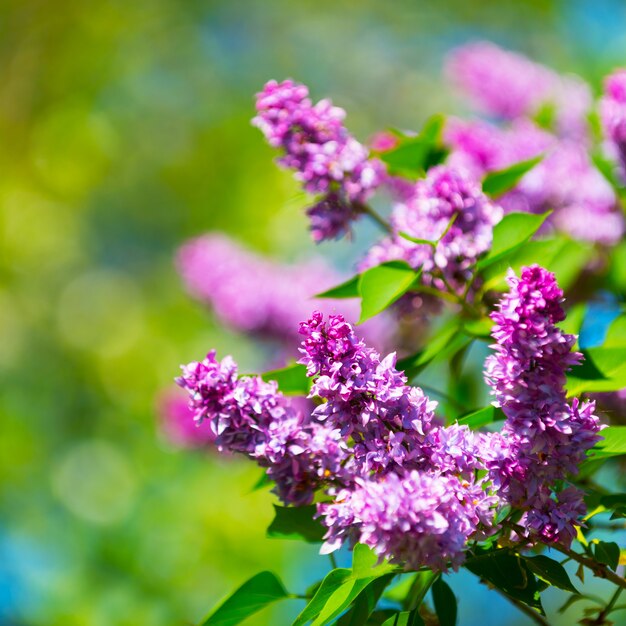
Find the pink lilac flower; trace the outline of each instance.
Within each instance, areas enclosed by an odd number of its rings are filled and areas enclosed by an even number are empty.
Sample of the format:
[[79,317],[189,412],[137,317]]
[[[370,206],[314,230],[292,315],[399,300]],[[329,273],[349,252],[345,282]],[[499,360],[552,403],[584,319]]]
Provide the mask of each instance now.
[[[508,279],[510,291],[502,297],[497,310],[491,316],[495,323],[492,334],[497,343],[492,346],[495,351],[485,362],[485,377],[507,418],[502,434],[509,443],[511,455],[500,467],[502,488],[514,505],[527,510],[525,521],[527,528],[547,541],[556,541],[569,544],[575,535],[574,527],[582,509],[582,494],[562,494],[555,490],[555,483],[575,473],[589,450],[599,439],[600,422],[594,412],[594,402],[580,403],[577,398],[568,404],[565,390],[566,372],[581,361],[582,354],[571,351],[576,338],[559,330],[557,325],[565,316],[562,306],[563,296],[552,273],[536,265],[522,269],[520,279],[510,272]],[[556,499],[567,499],[568,507],[558,507],[547,502]]]
[[626,69],[619,69],[605,79],[604,94],[600,102],[600,113],[604,134],[612,145],[626,175]]
[[345,446],[337,430],[313,421],[279,392],[275,382],[265,382],[259,377],[238,377],[236,364],[229,356],[219,362],[211,351],[203,361],[191,363],[182,367],[183,374],[175,381],[189,393],[189,407],[195,421],[201,425],[207,420],[219,450],[240,453],[256,460],[276,483],[275,491],[284,502],[297,505],[307,504],[312,500],[314,492],[330,477],[341,485],[341,463],[346,455]]
[[453,148],[449,160],[450,166],[468,169],[478,180],[488,172],[505,168],[517,162],[540,156],[544,158],[524,176],[516,187],[497,200],[506,212],[515,211],[539,213],[552,209],[553,213],[549,221],[551,225],[577,239],[610,245],[618,242],[624,231],[623,217],[617,206],[616,196],[610,185],[592,163],[585,149],[580,143],[567,139],[560,139],[539,128],[529,120],[516,120],[509,128],[501,128],[485,122],[469,122],[451,119],[445,131],[445,140]]
[[[292,265],[282,265],[246,249],[223,234],[211,233],[190,240],[181,247],[177,254],[176,265],[186,287],[192,296],[211,307],[220,321],[235,330],[278,341],[287,352],[294,351],[299,339],[298,326],[300,320],[305,319],[314,307],[331,313],[339,308],[350,319],[356,321],[359,315],[359,305],[356,300],[344,299],[338,304],[336,300],[315,299],[314,295],[342,282],[342,277],[319,259]],[[365,335],[378,346],[382,347],[389,341],[391,332],[388,318],[383,315],[366,322],[363,327]]]
[[318,510],[328,530],[322,552],[332,552],[347,540],[353,543],[359,542],[369,546],[380,556],[404,565],[406,569],[417,569],[426,565],[437,571],[445,571],[452,567],[456,570],[464,559],[464,552],[467,541],[475,533],[478,520],[471,494],[456,477],[432,475],[414,470],[402,475],[394,473],[368,479],[357,479],[355,487],[340,491],[333,503],[318,505]]
[[587,136],[587,117],[592,105],[592,98],[589,86],[577,77],[564,77],[520,54],[503,49],[491,42],[474,42],[456,49],[449,56],[446,67],[447,74],[452,83],[471,99],[475,105],[488,114],[508,120],[535,116],[544,106],[554,109],[556,128],[559,135],[568,136],[581,140]]
[[[411,196],[395,205],[391,217],[391,222],[394,234],[384,239],[370,250],[360,266],[361,270],[392,260],[405,260],[412,268],[421,270],[424,283],[443,289],[445,285],[440,275],[450,284],[462,290],[471,274],[471,269],[480,255],[491,247],[494,226],[501,218],[503,210],[484,195],[479,184],[465,171],[443,166],[437,166],[429,171],[426,178],[415,183]],[[405,233],[412,237],[438,242],[435,247],[427,244],[416,244],[400,234]]]
[[368,149],[351,136],[343,124],[346,112],[325,99],[313,104],[308,95],[307,87],[289,80],[279,83],[270,80],[257,96],[257,115],[251,122],[262,131],[271,146],[282,150],[283,154],[277,161],[284,167],[295,170],[297,178],[308,192],[325,196],[310,211],[313,238],[317,241],[337,238],[350,232],[351,223],[360,215],[359,204],[366,201],[376,188],[385,180],[385,170],[381,161],[370,158]]

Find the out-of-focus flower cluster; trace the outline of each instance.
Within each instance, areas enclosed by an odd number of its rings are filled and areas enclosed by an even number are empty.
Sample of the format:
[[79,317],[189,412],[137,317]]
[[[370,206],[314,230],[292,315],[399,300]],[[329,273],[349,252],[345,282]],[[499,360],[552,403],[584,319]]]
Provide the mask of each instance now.
[[[451,54],[447,67],[448,77],[485,112],[509,123],[505,126],[483,121],[450,120],[445,131],[445,140],[453,149],[448,161],[453,166],[466,168],[478,178],[491,171],[503,169],[517,162],[540,156],[542,161],[523,177],[518,185],[498,201],[506,211],[553,212],[549,224],[576,239],[611,245],[616,243],[624,233],[623,218],[611,185],[595,167],[588,154],[590,139],[588,118],[593,105],[589,87],[578,79],[562,76],[520,55],[503,50],[491,43],[475,43],[462,47]],[[602,117],[607,135],[617,148],[624,147],[626,111],[626,99],[619,97],[625,93],[623,74],[617,73],[607,81],[606,94],[601,103]],[[540,125],[542,111],[551,117]]]
[[508,278],[510,290],[501,300],[497,311],[490,315],[495,323],[492,334],[496,342],[495,351],[486,361],[485,377],[507,418],[502,434],[507,443],[510,456],[501,464],[501,495],[509,499],[514,506],[526,511],[524,521],[529,532],[538,533],[546,542],[559,541],[568,545],[575,536],[575,526],[584,510],[583,493],[573,487],[565,488],[557,486],[570,474],[576,474],[589,449],[599,440],[600,423],[594,412],[595,402],[567,401],[565,391],[566,371],[582,360],[582,354],[571,351],[576,337],[562,332],[556,325],[566,317],[562,307],[563,294],[551,273],[536,265],[523,269],[520,278],[511,273]]
[[623,176],[626,177],[626,69],[620,69],[605,79],[604,95],[600,102],[600,114],[604,132],[614,153],[621,163]]
[[596,440],[599,425],[591,404],[567,403],[563,389],[565,370],[581,358],[571,351],[573,338],[560,332],[554,324],[563,319],[560,292],[551,274],[538,267],[524,268],[521,279],[510,277],[511,290],[494,314],[496,354],[488,360],[486,375],[508,419],[502,432],[476,432],[457,424],[445,426],[434,416],[435,405],[419,387],[408,386],[405,374],[396,368],[395,353],[383,357],[357,337],[351,325],[340,315],[323,316],[319,311],[300,325],[302,363],[312,381],[310,395],[315,407],[307,411],[294,406],[273,384],[254,377],[237,377],[236,366],[228,356],[220,362],[212,352],[203,361],[186,365],[177,383],[189,392],[193,415],[202,428],[208,423],[219,449],[241,453],[257,461],[275,482],[275,491],[286,504],[307,504],[320,489],[325,495],[317,510],[327,531],[323,552],[331,552],[347,541],[365,543],[380,555],[413,569],[425,565],[441,571],[462,564],[468,540],[481,539],[500,530],[494,518],[506,502],[523,512],[523,521],[530,538],[570,543],[572,527],[585,510],[579,492],[555,487],[573,473]]
[[288,80],[281,82],[269,81],[257,96],[257,114],[253,122],[263,133],[271,146],[282,149],[283,155],[277,160],[282,166],[295,170],[296,177],[308,192],[322,196],[318,203],[309,209],[312,234],[315,241],[338,238],[350,232],[351,222],[357,218],[361,211],[360,206],[384,180],[384,168],[379,160],[369,158],[368,149],[351,136],[343,124],[346,112],[325,99],[313,104],[309,97],[307,86]]
[[[224,234],[210,233],[190,240],[181,247],[177,254],[176,265],[185,286],[192,296],[212,309],[220,321],[231,329],[250,334],[260,339],[271,340],[278,344],[281,353],[274,364],[278,364],[288,356],[296,356],[295,348],[299,340],[298,325],[315,308],[327,313],[340,311],[351,321],[355,322],[359,315],[358,301],[346,299],[339,304],[336,300],[316,299],[315,295],[341,282],[341,276],[320,258],[293,264],[280,264],[244,248]],[[382,348],[389,343],[391,331],[388,319],[383,316],[364,323],[363,329],[365,336],[376,346]]]

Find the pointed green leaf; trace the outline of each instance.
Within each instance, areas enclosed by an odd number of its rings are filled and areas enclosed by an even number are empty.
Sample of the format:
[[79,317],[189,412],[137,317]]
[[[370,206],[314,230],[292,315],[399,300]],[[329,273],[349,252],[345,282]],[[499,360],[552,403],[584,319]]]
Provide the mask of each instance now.
[[544,555],[540,555],[533,557],[525,557],[525,561],[529,568],[537,577],[553,586],[577,594],[579,593],[572,583],[566,570],[559,562]]
[[383,592],[395,574],[388,574],[372,581],[357,597],[351,610],[347,612],[336,622],[336,626],[362,626],[368,623],[368,619],[374,610]]
[[440,626],[455,626],[457,619],[457,600],[452,590],[447,583],[440,578],[438,578],[433,585],[431,591],[434,605]]
[[275,513],[275,517],[267,530],[268,537],[274,538],[302,540],[311,543],[321,543],[326,530],[318,520],[313,518],[316,512],[316,506],[312,505],[295,507],[286,507],[274,505]]
[[281,392],[285,395],[298,395],[305,396],[309,393],[311,386],[311,380],[307,375],[307,371],[306,366],[294,363],[283,368],[270,371],[264,373],[260,376],[265,382],[275,381],[278,385]]
[[506,550],[495,550],[467,560],[465,567],[473,573],[502,591],[506,594],[526,604],[532,608],[544,614],[540,598],[540,593],[536,578],[520,556],[512,554]]
[[602,430],[599,434],[603,439],[593,447],[589,454],[589,459],[603,459],[626,454],[626,426],[611,426]]
[[618,544],[614,542],[597,541],[593,546],[594,556],[596,560],[609,566],[611,569],[616,570],[619,564],[620,554],[620,549]]
[[286,598],[288,594],[280,580],[271,572],[265,571],[256,575],[241,586],[206,618],[201,626],[234,626],[274,602]]
[[494,198],[497,198],[513,188],[518,184],[522,177],[538,164],[543,158],[543,154],[528,160],[516,163],[504,169],[488,173],[483,180],[482,186],[484,193]]
[[312,599],[294,621],[293,626],[302,626],[317,617],[335,591],[340,588],[347,582],[351,581],[351,569],[339,568],[331,571],[323,580]]
[[506,417],[500,408],[492,406],[488,406],[468,414],[460,418],[457,422],[461,425],[466,425],[473,429],[479,428],[491,423],[504,420]]
[[405,262],[393,261],[366,270],[359,278],[359,292],[362,297],[360,323],[376,315],[389,306],[404,294],[420,275],[410,268]]
[[502,220],[494,227],[493,236],[493,241],[491,249],[485,257],[478,262],[477,267],[481,270],[497,262],[510,255],[518,249],[536,233],[550,213],[549,212],[542,214],[518,213],[510,213],[504,216]]
[[315,296],[317,298],[332,298],[336,299],[349,298],[354,298],[359,297],[359,288],[358,290],[359,275],[356,275],[346,281]]
[[410,611],[403,611],[388,619],[381,626],[424,626],[424,622],[419,614],[417,609]]

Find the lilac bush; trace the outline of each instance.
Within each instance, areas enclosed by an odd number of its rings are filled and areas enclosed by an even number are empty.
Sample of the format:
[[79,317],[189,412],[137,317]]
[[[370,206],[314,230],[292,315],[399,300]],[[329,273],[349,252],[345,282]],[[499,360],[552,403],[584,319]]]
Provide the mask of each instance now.
[[[626,336],[620,316],[597,346],[579,348],[576,333],[588,314],[584,303],[602,288],[626,294],[618,263],[625,255],[621,168],[625,168],[626,72],[619,69],[608,78],[598,107],[604,138],[600,142],[590,121],[596,108],[589,86],[578,77],[561,75],[520,55],[480,41],[451,53],[445,75],[491,120],[432,117],[420,131],[380,131],[365,147],[344,126],[345,112],[324,99],[314,103],[306,87],[291,80],[268,82],[257,96],[254,123],[313,200],[307,211],[314,243],[357,234],[356,220],[369,217],[385,234],[354,262],[357,274],[342,282],[326,262],[308,261],[289,266],[255,255],[218,233],[189,240],[178,253],[177,266],[189,293],[211,308],[224,324],[257,340],[273,340],[279,353],[297,355],[297,362],[261,375],[240,375],[234,359],[210,351],[204,359],[184,365],[177,383],[190,397],[186,412],[176,412],[186,441],[208,441],[217,451],[254,460],[281,503],[268,533],[320,543],[320,554],[330,555],[334,570],[304,594],[286,594],[281,582],[267,571],[250,580],[208,617],[204,624],[238,623],[265,603],[284,597],[308,602],[294,624],[450,624],[454,596],[440,576],[465,568],[493,587],[538,624],[547,624],[540,594],[548,586],[577,593],[564,564],[575,562],[583,585],[583,568],[615,585],[613,596],[586,609],[583,624],[607,624],[626,583],[619,573],[620,546],[595,536],[597,517],[606,525],[626,514],[626,498],[593,474],[609,458],[626,454],[626,427],[603,423],[593,397],[623,413],[623,403],[614,402],[626,387]],[[411,587],[391,609],[377,606],[386,586],[408,572]],[[336,568],[334,553],[342,547],[353,552],[353,569]],[[435,616],[424,600],[432,585]],[[482,347],[490,351],[483,364],[476,358]],[[481,400],[480,388],[493,397],[490,405]]]

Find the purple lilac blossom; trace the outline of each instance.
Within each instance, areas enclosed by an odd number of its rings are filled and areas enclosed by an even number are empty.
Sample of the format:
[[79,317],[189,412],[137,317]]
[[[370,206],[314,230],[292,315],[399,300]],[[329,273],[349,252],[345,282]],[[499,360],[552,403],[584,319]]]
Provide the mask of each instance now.
[[[394,206],[391,219],[394,234],[384,239],[372,248],[360,265],[361,270],[392,260],[404,260],[415,269],[421,269],[424,282],[439,289],[446,288],[440,273],[450,285],[459,290],[463,289],[471,274],[471,269],[480,255],[491,248],[494,225],[502,218],[502,210],[483,193],[479,184],[463,169],[456,169],[446,166],[437,166],[429,171],[426,178],[415,183],[411,194]],[[403,237],[399,233],[405,233],[416,238],[438,241],[436,247],[426,244],[417,244]],[[441,238],[452,221],[447,233]]]
[[555,122],[557,134],[585,140],[587,132],[587,117],[592,105],[591,90],[585,82],[576,77],[562,76],[520,54],[503,49],[490,42],[474,42],[458,48],[451,53],[447,61],[446,72],[451,82],[487,114],[510,120],[536,115],[544,106],[554,109]]
[[406,569],[417,569],[426,565],[438,571],[445,571],[451,566],[456,569],[463,561],[466,542],[475,530],[474,508],[459,480],[452,476],[435,476],[413,470],[403,475],[392,473],[381,478],[357,479],[355,488],[340,491],[334,503],[318,505],[318,509],[329,530],[321,553],[328,553],[337,549],[344,541],[357,542],[370,546],[379,556],[404,565]]
[[[298,323],[307,317],[314,306],[328,312],[335,312],[338,307],[336,300],[315,299],[314,295],[340,283],[343,279],[320,259],[292,265],[282,265],[247,250],[223,234],[211,233],[190,240],[181,247],[176,258],[177,268],[189,293],[198,300],[209,305],[222,323],[235,330],[278,341],[287,352],[293,352],[299,339]],[[388,317],[382,315],[366,322],[363,327],[365,335],[379,348],[389,343],[391,331]],[[359,314],[359,306],[357,301],[344,298],[338,306],[349,319],[357,321]]]
[[609,183],[595,167],[581,143],[566,139],[560,139],[541,129],[529,120],[516,120],[506,129],[484,122],[469,122],[451,118],[445,131],[445,140],[453,149],[448,161],[452,167],[465,168],[479,180],[488,172],[505,168],[517,162],[543,155],[543,159],[524,176],[516,187],[498,200],[506,212],[516,211],[539,213],[552,210],[553,214],[549,219],[549,224],[577,239],[610,245],[618,242],[624,231],[623,217],[618,208],[615,194]]
[[556,490],[556,483],[577,472],[588,451],[599,439],[600,422],[594,412],[594,402],[581,403],[575,398],[568,404],[565,390],[566,372],[582,360],[582,354],[571,351],[576,338],[559,330],[557,323],[566,318],[562,307],[563,295],[552,273],[535,265],[523,268],[519,279],[511,272],[508,277],[510,291],[502,297],[497,310],[491,316],[495,323],[492,333],[495,353],[488,357],[485,364],[485,377],[496,398],[495,405],[501,407],[507,418],[502,433],[510,448],[510,457],[499,462],[501,492],[514,506],[527,510],[521,523],[533,534],[539,535],[545,541],[556,541],[569,545],[575,536],[575,526],[584,508],[581,492]]
[[299,505],[311,503],[315,490],[330,479],[341,484],[343,470],[340,466],[346,454],[345,445],[337,430],[312,420],[279,392],[275,382],[265,382],[259,377],[238,377],[236,364],[229,356],[219,362],[211,351],[203,361],[191,363],[182,367],[183,374],[175,382],[189,393],[190,400],[189,407],[196,422],[201,425],[206,420],[215,438],[215,444],[220,451],[237,452],[256,460],[263,467],[268,468],[267,473],[276,483],[275,491],[284,503]]
[[604,133],[622,166],[623,173],[626,177],[626,69],[619,69],[605,79],[604,94],[600,102],[600,115]]
[[325,99],[315,104],[310,100],[307,87],[289,80],[279,83],[273,80],[267,83],[261,93],[257,94],[257,115],[251,122],[262,131],[271,146],[282,150],[283,154],[277,161],[284,167],[295,170],[297,178],[309,193],[325,196],[307,212],[311,218],[312,235],[315,241],[334,239],[350,233],[351,224],[361,213],[359,205],[367,200],[376,188],[385,180],[385,170],[381,161],[369,157],[368,149],[351,136],[344,125],[345,111]]

